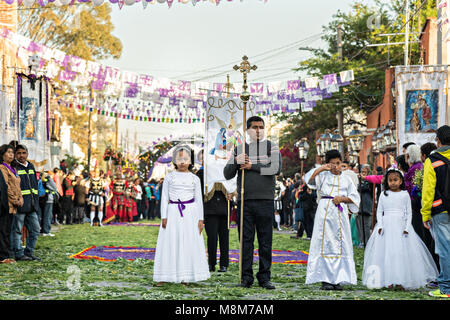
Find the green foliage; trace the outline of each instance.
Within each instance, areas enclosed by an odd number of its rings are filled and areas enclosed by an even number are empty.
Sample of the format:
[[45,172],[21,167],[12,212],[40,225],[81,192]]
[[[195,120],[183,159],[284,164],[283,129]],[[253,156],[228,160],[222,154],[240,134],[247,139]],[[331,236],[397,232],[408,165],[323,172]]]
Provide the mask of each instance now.
[[[19,33],[38,43],[87,60],[100,60],[110,58],[120,59],[122,47],[121,40],[112,35],[114,28],[110,15],[112,10],[109,2],[99,6],[95,6],[83,4],[59,7],[51,4],[43,7],[36,3],[28,10],[19,10]],[[87,157],[88,147],[88,112],[78,112],[73,108],[65,108],[60,109],[63,119],[72,127],[71,134],[72,140],[78,144]],[[111,121],[106,117],[102,117],[98,121],[92,120],[91,125],[91,138],[96,135],[97,148],[92,148],[92,157],[98,159],[100,166],[104,163],[102,157],[105,147],[113,141],[109,133],[112,128]],[[53,80],[57,87],[56,93],[62,96],[72,90],[71,94],[80,94],[83,88],[71,89],[64,84],[55,79]]]
[[[310,76],[320,76],[347,70],[354,70],[355,80],[348,86],[342,87],[339,93],[334,93],[332,98],[319,101],[312,112],[301,112],[293,114],[278,114],[277,118],[288,122],[280,141],[280,145],[293,148],[294,143],[306,136],[311,147],[310,156],[315,154],[316,131],[322,133],[326,128],[333,129],[337,127],[337,120],[336,115],[340,110],[344,110],[344,127],[356,124],[366,125],[355,121],[354,115],[358,113],[363,115],[372,110],[382,102],[385,85],[385,69],[394,66],[403,64],[404,50],[402,45],[389,46],[367,47],[368,44],[387,43],[387,37],[377,36],[380,34],[405,32],[404,0],[398,0],[384,2],[376,0],[373,8],[362,1],[355,1],[348,12],[338,11],[327,25],[322,26],[324,34],[322,38],[327,44],[327,50],[320,49],[312,50],[314,54],[312,58],[300,63],[296,70],[305,72]],[[436,1],[432,0],[421,6],[424,1],[411,1],[410,13],[412,17],[409,22],[411,32],[421,31],[427,17],[436,16]],[[411,64],[418,64],[420,60],[419,43],[410,43],[409,59]],[[338,53],[337,36],[338,24],[342,28],[342,58]],[[380,26],[370,30],[368,20],[375,15],[380,16]],[[390,42],[399,42],[404,41],[404,35],[398,35],[390,37]],[[411,34],[410,41],[418,39],[417,35]],[[309,164],[314,163],[313,159],[309,157]]]
[[32,40],[41,44],[64,51],[68,54],[77,56],[87,60],[98,60],[110,58],[120,59],[122,48],[121,40],[111,34],[114,29],[114,25],[112,24],[110,14],[112,10],[109,3],[105,3],[100,6],[83,5],[63,6],[61,7],[49,5],[45,7],[41,7],[36,3],[33,7],[34,9],[19,11],[19,33],[30,38]]

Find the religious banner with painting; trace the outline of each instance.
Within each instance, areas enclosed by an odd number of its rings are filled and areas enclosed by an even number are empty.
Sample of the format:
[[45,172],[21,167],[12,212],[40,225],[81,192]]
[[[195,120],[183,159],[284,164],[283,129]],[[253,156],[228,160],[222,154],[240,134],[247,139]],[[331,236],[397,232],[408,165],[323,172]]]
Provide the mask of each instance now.
[[414,142],[421,145],[427,142],[434,142],[435,138],[435,131],[441,126],[445,124],[447,116],[447,98],[448,76],[448,66],[396,66],[396,90],[397,94],[396,98],[397,104],[396,119],[398,139],[398,152],[401,152],[401,146],[407,142]]
[[[236,178],[230,180],[226,180],[223,174],[223,170],[226,164],[232,155],[235,147],[243,143],[243,125],[245,125],[243,118],[243,102],[239,99],[226,98],[219,96],[212,96],[208,94],[207,103],[205,127],[205,143],[203,159],[204,165],[205,197],[207,201],[212,197],[215,191],[221,190],[225,193],[233,193],[237,189]],[[256,114],[256,104],[250,100],[247,104],[247,110],[246,115],[247,119]]]
[[28,148],[29,158],[34,163],[38,170],[42,169],[47,162],[50,154],[48,116],[48,86],[47,81],[43,78],[37,78],[33,76],[19,74],[17,84],[17,112],[19,116],[18,123],[18,137],[19,143],[23,144]]

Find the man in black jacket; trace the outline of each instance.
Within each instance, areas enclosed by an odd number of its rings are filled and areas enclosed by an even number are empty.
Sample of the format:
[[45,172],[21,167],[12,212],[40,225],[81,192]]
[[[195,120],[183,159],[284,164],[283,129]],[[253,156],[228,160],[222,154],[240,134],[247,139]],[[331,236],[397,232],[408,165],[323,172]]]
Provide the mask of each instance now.
[[[38,183],[34,166],[29,162],[27,161],[28,155],[28,149],[23,145],[17,145],[15,153],[16,159],[14,166],[21,180],[21,188],[24,201],[24,205],[18,209],[17,213],[13,218],[11,234],[12,234],[12,240],[11,247],[14,252],[16,261],[21,261],[40,260],[40,258],[34,256],[34,251],[40,231],[40,226],[37,213],[39,208]],[[22,240],[22,228],[24,224],[28,231],[28,236],[26,240],[26,246],[25,251],[22,247],[21,238]]]
[[277,146],[264,138],[264,122],[262,118],[254,116],[247,119],[247,129],[250,139],[250,144],[246,143],[244,153],[242,145],[234,149],[234,155],[224,168],[224,177],[229,180],[235,177],[237,172],[238,210],[238,227],[240,228],[241,187],[242,173],[245,169],[244,187],[243,239],[242,260],[242,277],[240,286],[248,288],[252,285],[254,280],[252,267],[253,259],[255,228],[258,236],[259,270],[257,277],[260,286],[267,289],[276,289],[270,281],[270,271],[272,260],[272,226],[274,210],[275,176],[281,173],[281,155]]

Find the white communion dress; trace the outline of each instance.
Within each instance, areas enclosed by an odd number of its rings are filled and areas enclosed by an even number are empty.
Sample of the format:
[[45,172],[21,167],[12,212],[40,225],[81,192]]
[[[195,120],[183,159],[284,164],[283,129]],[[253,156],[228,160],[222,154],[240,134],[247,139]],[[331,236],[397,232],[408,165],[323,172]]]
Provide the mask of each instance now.
[[[411,222],[412,217],[411,200],[407,191],[392,192],[389,189],[386,196],[383,191],[380,196],[377,212],[377,222],[372,233],[365,250],[364,264],[362,282],[369,288],[378,288],[387,287],[391,285],[400,285],[407,289],[414,289],[423,287],[430,281],[436,280],[438,273],[435,263],[427,248],[420,238],[413,229]],[[379,235],[379,229],[383,230]],[[408,234],[403,234],[406,230]]]
[[[313,184],[309,183],[309,178],[314,171],[304,177],[310,188],[317,189],[319,201],[315,218],[307,265],[306,284],[321,282],[327,282],[333,284],[356,284],[357,280],[355,265],[353,257],[353,250],[351,232],[349,220],[349,207],[353,212],[357,212],[359,206],[360,198],[355,185],[348,176],[341,174],[335,175],[328,171],[321,172],[316,178]],[[332,203],[331,197],[344,196],[349,198],[354,202],[349,204],[343,203],[340,204],[342,211]]]
[[[198,177],[190,172],[179,172],[175,171],[167,174],[163,183],[161,198],[161,219],[167,218],[167,225],[165,229],[160,227],[156,248],[155,257],[153,279],[156,282],[171,282],[175,283],[186,282],[195,282],[208,279],[210,276],[203,236],[199,232],[198,225],[198,221],[203,219],[203,204],[200,180]],[[176,203],[169,203],[169,201],[178,202],[190,202],[193,198],[193,202],[180,204]]]

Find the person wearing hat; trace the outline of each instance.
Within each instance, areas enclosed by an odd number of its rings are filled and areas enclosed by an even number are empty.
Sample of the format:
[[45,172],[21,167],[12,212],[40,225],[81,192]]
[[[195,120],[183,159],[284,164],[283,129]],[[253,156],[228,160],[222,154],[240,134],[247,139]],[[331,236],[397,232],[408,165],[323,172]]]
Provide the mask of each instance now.
[[430,230],[435,242],[435,252],[439,255],[440,273],[437,280],[439,288],[429,292],[429,296],[438,297],[450,298],[450,196],[450,177],[450,126],[444,125],[437,129],[436,136],[437,149],[433,151],[425,161],[424,166],[424,172],[422,190],[422,207],[421,212],[424,225],[426,229]]

